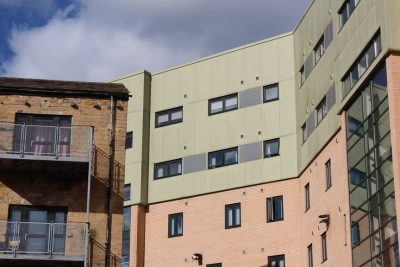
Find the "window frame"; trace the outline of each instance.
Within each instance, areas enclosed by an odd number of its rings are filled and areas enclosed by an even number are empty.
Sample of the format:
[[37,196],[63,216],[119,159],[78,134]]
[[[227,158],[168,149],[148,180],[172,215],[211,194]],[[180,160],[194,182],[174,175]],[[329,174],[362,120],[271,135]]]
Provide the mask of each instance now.
[[[183,236],[184,227],[184,223],[183,212],[177,212],[179,213],[168,214],[168,238],[172,238],[176,237]],[[176,234],[172,234],[171,231],[171,219],[174,218],[178,218],[181,217],[182,225],[182,229],[181,233]]]
[[[242,214],[241,209],[241,204],[240,202],[238,203],[226,204],[225,207],[225,229],[229,229],[242,227],[241,226],[241,218]],[[232,209],[232,224],[231,227],[228,223],[228,211],[231,207]],[[238,225],[236,221],[235,221],[237,209],[235,208],[238,208],[239,212],[239,222]]]
[[[156,163],[154,163],[154,167],[153,180],[158,180],[171,177],[182,175],[183,166],[182,159],[182,158],[178,159],[175,159],[173,160]],[[164,164],[168,164],[168,175],[161,177],[156,177],[156,173],[157,167],[161,165],[166,165]],[[170,168],[171,164],[176,163],[176,162],[180,162],[181,168],[180,173],[172,175],[170,175]]]
[[[179,106],[181,107],[177,107],[165,110],[159,111],[155,113],[155,128],[159,128],[162,127],[179,123],[183,122],[183,106]],[[177,111],[181,111],[182,115],[180,119],[172,119],[171,116],[172,112],[173,113]],[[168,115],[168,121],[162,123],[158,123],[158,117],[162,115]]]
[[[233,147],[231,148],[225,149],[209,152],[208,153],[208,159],[207,166],[208,164],[208,169],[214,169],[222,167],[224,167],[237,164],[239,163],[239,157],[238,159],[239,154],[238,147]],[[220,165],[210,166],[210,159],[211,155],[216,154],[218,153],[222,153],[222,164]],[[227,164],[225,164],[225,156],[227,152],[231,152],[234,151],[236,152],[236,162]]]
[[126,133],[125,144],[125,149],[129,149],[133,148],[133,131],[130,131]]
[[[230,111],[237,110],[239,106],[239,102],[238,93],[234,93],[232,94],[231,94],[214,98],[208,100],[208,116],[216,115],[222,113],[228,112]],[[222,110],[218,112],[212,112],[211,108],[212,102],[222,101]],[[232,97],[236,97],[236,107],[231,109],[226,109],[226,100],[232,98]]]
[[[282,221],[284,220],[284,206],[283,195],[279,195],[279,196],[270,197],[266,199],[267,213],[267,223]],[[276,215],[276,200],[280,200],[281,202],[281,217],[279,218],[275,218],[278,217],[274,215]],[[273,218],[272,219],[270,215],[272,215]]]
[[305,212],[306,212],[310,209],[311,205],[310,190],[310,183],[308,183],[304,186],[305,192]]
[[327,190],[332,187],[332,166],[331,159],[330,159],[326,161],[325,166],[326,185],[326,190]]
[[[325,38],[324,34],[323,34],[318,41],[313,50],[314,66],[316,66],[316,65],[321,59],[326,50],[325,43]],[[317,55],[319,55],[318,59],[317,60]]]
[[301,127],[302,131],[302,144],[303,144],[307,141],[308,137],[307,132],[307,124],[305,121],[304,123]]
[[313,255],[312,244],[311,244],[307,247],[308,257],[308,267],[313,267]]
[[[328,112],[327,107],[327,105],[326,96],[324,96],[317,106],[316,109],[316,120],[317,126],[321,123],[326,116]],[[319,113],[321,110],[321,116],[320,118]]]
[[278,255],[268,256],[268,266],[272,266],[272,262],[274,261],[278,261],[278,262],[283,260],[283,267],[285,267],[286,263],[285,265],[285,254],[280,254],[282,255]]
[[[131,200],[131,183],[127,184],[124,184],[124,201],[128,201]],[[127,192],[128,190],[127,190],[129,188],[129,194],[127,197]]]
[[322,250],[321,259],[321,263],[322,263],[328,260],[327,243],[327,236],[326,232],[325,232],[321,234],[321,246]]
[[[279,83],[274,83],[276,84],[271,84],[263,86],[263,103],[266,103],[275,101],[279,100]],[[272,89],[273,89],[276,88],[277,92],[277,97],[272,99],[268,99],[267,101],[266,96],[266,91]]]
[[[265,140],[263,143],[263,154],[264,158],[269,158],[273,157],[280,156],[280,138],[274,138],[276,139]],[[278,152],[276,153],[270,154],[266,154],[266,145],[268,144],[272,144],[274,143],[277,142],[278,148]]]

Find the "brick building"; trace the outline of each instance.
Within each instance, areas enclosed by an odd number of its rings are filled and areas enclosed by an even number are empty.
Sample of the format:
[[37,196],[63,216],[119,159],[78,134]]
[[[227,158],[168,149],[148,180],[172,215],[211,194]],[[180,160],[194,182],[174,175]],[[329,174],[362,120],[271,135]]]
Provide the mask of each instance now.
[[400,193],[400,112],[400,30],[400,2],[389,0],[314,0],[293,32],[234,49],[155,73],[143,72],[116,79],[116,83],[122,83],[134,94],[128,104],[123,253],[123,265],[135,267],[227,266],[231,267],[264,266],[400,266],[397,229]]
[[128,90],[120,84],[74,82],[11,78],[0,78],[0,266],[120,266],[122,234],[122,214],[123,200],[122,191],[124,179],[125,148]]

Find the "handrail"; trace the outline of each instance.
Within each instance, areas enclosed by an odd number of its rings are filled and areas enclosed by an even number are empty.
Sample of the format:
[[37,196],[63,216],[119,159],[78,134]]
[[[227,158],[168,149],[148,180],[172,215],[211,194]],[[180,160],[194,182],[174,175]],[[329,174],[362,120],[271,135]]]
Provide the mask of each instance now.
[[84,259],[86,255],[86,251],[85,241],[88,235],[88,224],[84,223],[64,223],[42,222],[30,222],[12,221],[0,220],[0,248],[0,254],[9,254],[15,257],[19,254],[32,255],[48,255],[51,259],[55,256],[78,257]]
[[0,157],[44,157],[58,159],[62,158],[66,160],[76,158],[85,161],[89,160],[89,153],[91,153],[91,148],[88,141],[91,137],[93,133],[92,127],[84,126],[62,126],[21,124],[15,123],[0,122]]

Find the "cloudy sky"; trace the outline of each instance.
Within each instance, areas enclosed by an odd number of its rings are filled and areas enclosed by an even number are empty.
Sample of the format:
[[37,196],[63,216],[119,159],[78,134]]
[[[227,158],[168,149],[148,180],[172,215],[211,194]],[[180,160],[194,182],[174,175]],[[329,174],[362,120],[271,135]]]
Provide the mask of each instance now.
[[155,71],[215,53],[293,30],[295,26],[312,0],[0,0],[0,76],[7,76],[92,81],[104,81],[142,70]]

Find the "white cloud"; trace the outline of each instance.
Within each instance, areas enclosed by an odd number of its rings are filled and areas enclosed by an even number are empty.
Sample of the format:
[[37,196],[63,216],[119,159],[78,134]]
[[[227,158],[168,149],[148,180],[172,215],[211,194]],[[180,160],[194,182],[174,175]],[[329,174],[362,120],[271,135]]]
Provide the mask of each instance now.
[[[181,0],[85,0],[81,0],[82,6],[76,16],[70,16],[71,12],[76,12],[74,6],[55,15],[45,26],[28,30],[14,29],[10,41],[10,46],[16,56],[2,65],[7,76],[48,78],[54,79],[105,81],[129,73],[145,69],[152,71],[200,57],[205,55],[260,39],[292,29],[310,0],[281,0],[278,4],[271,0],[218,0],[199,0],[195,1]],[[283,6],[291,6],[290,11]],[[281,25],[275,24],[278,19]]]

